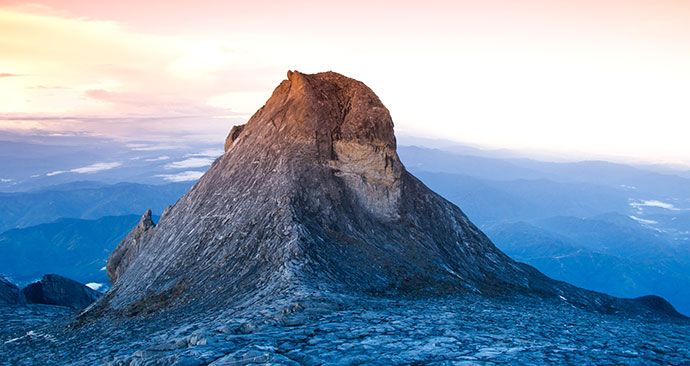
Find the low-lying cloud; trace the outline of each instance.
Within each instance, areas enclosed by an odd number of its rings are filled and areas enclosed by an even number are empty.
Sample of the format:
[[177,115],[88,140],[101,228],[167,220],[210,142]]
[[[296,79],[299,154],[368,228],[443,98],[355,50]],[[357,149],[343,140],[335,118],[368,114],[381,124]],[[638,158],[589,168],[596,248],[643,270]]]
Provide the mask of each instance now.
[[681,210],[672,204],[655,200],[644,200],[640,202],[631,202],[630,205],[631,206],[635,208],[639,209],[642,207],[655,207],[670,210],[676,211]]
[[642,224],[654,225],[659,223],[658,222],[653,220],[644,219],[631,215],[630,218]]
[[215,159],[211,157],[194,157],[183,160],[170,163],[165,166],[166,169],[179,169],[194,168],[205,167],[211,165]]
[[158,161],[166,160],[170,159],[170,157],[165,155],[161,156],[160,156],[153,158],[149,158],[143,160],[149,162]]
[[210,157],[217,157],[224,154],[224,150],[219,148],[217,149],[207,149],[197,153],[191,153],[186,155],[186,157],[195,157],[199,156]]
[[107,163],[97,163],[87,166],[64,171],[55,171],[47,173],[46,176],[52,176],[60,174],[69,173],[89,174],[112,169],[118,167],[123,164],[119,162],[111,162]]
[[199,171],[185,171],[180,173],[172,174],[166,174],[156,175],[157,177],[161,177],[165,180],[171,182],[175,182],[194,181],[199,179],[205,172]]

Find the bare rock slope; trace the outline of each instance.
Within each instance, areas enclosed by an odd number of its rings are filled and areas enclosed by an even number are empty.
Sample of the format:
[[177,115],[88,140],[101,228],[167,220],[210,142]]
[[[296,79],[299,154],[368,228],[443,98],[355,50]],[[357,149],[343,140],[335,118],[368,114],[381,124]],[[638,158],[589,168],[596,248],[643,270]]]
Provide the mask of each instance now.
[[398,158],[391,115],[374,93],[363,83],[332,72],[307,75],[294,71],[280,84],[263,107],[245,125],[232,128],[225,145],[226,153],[217,160],[189,192],[163,214],[158,225],[152,225],[149,212],[112,254],[107,264],[113,287],[93,309],[132,316],[172,308],[214,309],[238,306],[248,299],[282,297],[322,290],[354,294],[422,296],[467,293],[491,296],[517,294],[565,301],[576,306],[607,312],[649,312],[676,314],[654,301],[623,300],[573,287],[550,279],[529,266],[514,261],[499,251],[459,208],[430,190],[407,171]]

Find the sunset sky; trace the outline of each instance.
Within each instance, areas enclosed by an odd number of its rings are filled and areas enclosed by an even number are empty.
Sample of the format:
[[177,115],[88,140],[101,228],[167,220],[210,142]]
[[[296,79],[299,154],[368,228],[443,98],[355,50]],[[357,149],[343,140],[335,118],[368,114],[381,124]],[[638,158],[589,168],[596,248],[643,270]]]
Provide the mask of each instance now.
[[597,156],[690,165],[690,1],[585,1],[352,1],[346,2],[306,1],[108,1],[74,0],[24,2],[0,0],[0,130],[26,134],[71,134],[100,136],[126,140],[223,140],[231,125],[244,122],[268,97],[289,69],[308,73],[332,70],[363,81],[373,89],[391,112],[399,134],[446,139],[488,147],[559,153],[586,158]]

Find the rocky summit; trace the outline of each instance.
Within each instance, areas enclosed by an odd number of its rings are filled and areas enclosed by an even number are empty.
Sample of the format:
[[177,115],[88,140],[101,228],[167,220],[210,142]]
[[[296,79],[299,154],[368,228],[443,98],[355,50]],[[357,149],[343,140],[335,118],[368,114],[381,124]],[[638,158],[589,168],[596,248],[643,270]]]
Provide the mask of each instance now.
[[268,101],[245,125],[233,127],[226,139],[225,152],[178,202],[164,211],[156,225],[149,211],[109,257],[107,268],[113,287],[85,311],[42,328],[43,337],[25,336],[2,346],[16,364],[36,362],[87,364],[228,365],[260,363],[285,364],[452,364],[456,362],[535,363],[648,362],[675,363],[687,357],[688,321],[662,298],[621,299],[571,286],[547,277],[531,267],[506,257],[457,207],[429,189],[407,171],[397,156],[392,118],[377,96],[365,84],[333,72],[306,74],[294,71],[277,87]]

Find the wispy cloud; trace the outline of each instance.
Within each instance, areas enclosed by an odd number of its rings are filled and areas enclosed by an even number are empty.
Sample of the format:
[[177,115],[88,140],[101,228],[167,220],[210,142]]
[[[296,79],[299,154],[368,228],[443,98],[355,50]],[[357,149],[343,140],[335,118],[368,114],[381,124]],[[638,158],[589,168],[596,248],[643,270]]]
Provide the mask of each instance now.
[[153,158],[149,158],[143,160],[149,162],[157,161],[161,161],[170,159],[170,157],[168,156],[162,155],[164,156],[160,156]]
[[186,155],[186,157],[195,157],[199,156],[210,157],[217,157],[224,154],[224,150],[219,148],[217,149],[209,149],[196,153],[191,153]]
[[165,181],[176,182],[191,181],[198,180],[205,172],[197,171],[185,171],[180,173],[172,174],[167,174],[155,175],[158,177],[162,177]]
[[131,143],[124,145],[134,151],[149,151],[172,150],[178,150],[187,148],[189,146],[168,144],[164,143],[160,144],[140,143]]
[[39,85],[35,86],[27,87],[30,89],[40,89],[53,90],[68,89],[68,88],[60,86],[52,86]]
[[86,174],[99,172],[112,169],[118,167],[123,164],[119,162],[110,162],[108,163],[97,163],[87,166],[64,171],[55,171],[47,173],[46,176],[52,176],[71,172],[72,173]]
[[[202,40],[157,33],[145,33],[118,22],[105,20],[101,17],[78,17],[45,6],[25,7],[0,7],[0,25],[14,32],[0,34],[0,41],[3,45],[2,77],[27,76],[6,82],[0,92],[0,130],[15,131],[75,131],[121,138],[168,136],[178,134],[188,135],[187,140],[207,141],[209,136],[223,136],[232,124],[245,122],[247,113],[252,113],[269,95],[264,96],[245,112],[235,105],[208,103],[212,97],[234,90],[250,88],[257,91],[256,80],[247,77],[247,68],[256,69],[256,62],[242,57],[243,53],[234,42],[206,42]],[[268,94],[273,82],[259,89]],[[83,48],[91,51],[84,55]],[[54,3],[50,7],[62,7]]]
[[680,209],[676,207],[672,204],[663,202],[656,200],[644,200],[640,202],[631,202],[630,205],[631,206],[635,208],[639,209],[643,207],[654,207],[666,209],[668,210],[679,211]]
[[192,168],[205,167],[211,165],[215,159],[210,157],[195,157],[189,158],[184,160],[170,163],[165,166],[166,169],[181,169]]
[[108,170],[118,167],[123,164],[119,162],[112,162],[110,163],[98,163],[94,164],[84,167],[71,170],[71,172],[80,173],[93,173],[101,171]]
[[657,221],[644,219],[634,216],[631,215],[630,218],[642,224],[653,225],[658,223]]

